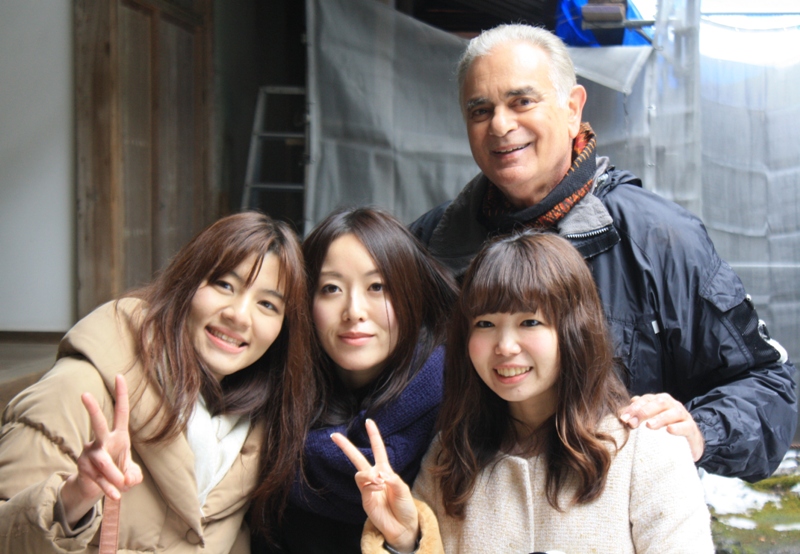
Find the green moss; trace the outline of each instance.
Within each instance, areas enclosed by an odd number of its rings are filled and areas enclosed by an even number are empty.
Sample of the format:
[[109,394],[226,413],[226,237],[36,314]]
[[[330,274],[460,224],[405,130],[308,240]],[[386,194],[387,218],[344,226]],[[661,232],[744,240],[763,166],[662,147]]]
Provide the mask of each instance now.
[[800,475],[785,475],[783,476],[776,476],[768,478],[753,484],[747,485],[756,490],[766,492],[774,492],[781,493],[788,492],[791,488],[800,483]]
[[[800,553],[800,531],[774,531],[774,525],[800,523],[800,496],[790,492],[782,495],[779,503],[769,502],[760,510],[737,516],[733,515],[716,516],[712,522],[712,530],[717,554]],[[728,527],[720,521],[729,517],[745,517],[756,523],[757,527],[751,530]],[[763,489],[772,492],[782,489],[787,491],[796,484],[798,477],[789,479],[781,478],[769,479],[776,484]]]

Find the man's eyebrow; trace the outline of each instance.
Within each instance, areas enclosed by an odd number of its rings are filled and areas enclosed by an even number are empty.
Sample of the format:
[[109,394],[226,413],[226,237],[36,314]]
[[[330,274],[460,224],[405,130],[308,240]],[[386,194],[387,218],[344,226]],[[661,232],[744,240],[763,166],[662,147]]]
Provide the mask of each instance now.
[[469,111],[475,107],[479,105],[488,103],[488,99],[484,97],[478,97],[468,100],[466,103],[466,111]]
[[535,88],[531,86],[511,90],[505,93],[506,98],[514,97],[516,96],[537,95],[538,93]]
[[[526,86],[524,87],[510,90],[505,93],[505,98],[512,98],[518,96],[540,96],[539,92],[532,86]],[[477,106],[489,103],[488,97],[476,97],[467,101],[465,105],[466,111],[469,111]]]

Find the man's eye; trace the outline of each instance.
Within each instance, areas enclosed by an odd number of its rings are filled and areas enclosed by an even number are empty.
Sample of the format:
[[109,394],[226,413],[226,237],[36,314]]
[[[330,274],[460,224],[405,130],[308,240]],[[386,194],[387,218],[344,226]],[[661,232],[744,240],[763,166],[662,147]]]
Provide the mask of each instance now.
[[475,108],[470,113],[470,118],[474,120],[478,120],[485,119],[489,115],[489,110],[484,108]]

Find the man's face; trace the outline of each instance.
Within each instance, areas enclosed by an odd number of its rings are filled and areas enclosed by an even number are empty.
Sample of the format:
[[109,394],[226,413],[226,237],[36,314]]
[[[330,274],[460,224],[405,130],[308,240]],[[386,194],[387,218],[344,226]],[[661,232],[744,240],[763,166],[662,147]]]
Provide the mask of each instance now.
[[464,109],[469,141],[474,159],[486,176],[518,207],[532,206],[540,201],[561,181],[571,165],[572,142],[580,127],[582,107],[585,101],[585,90],[579,86],[574,87],[566,104],[559,103],[550,75],[550,63],[548,55],[540,49],[526,43],[516,42],[497,46],[487,55],[475,59],[466,75],[463,92]]

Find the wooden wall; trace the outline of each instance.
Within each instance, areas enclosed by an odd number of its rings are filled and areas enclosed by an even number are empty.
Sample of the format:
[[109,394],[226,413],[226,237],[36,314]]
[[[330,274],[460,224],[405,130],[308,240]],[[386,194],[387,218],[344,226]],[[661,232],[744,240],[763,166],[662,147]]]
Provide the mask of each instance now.
[[78,314],[80,318],[99,304],[149,280],[196,232],[219,216],[219,199],[211,184],[210,126],[211,40],[211,0],[75,0],[75,38],[77,185]]

